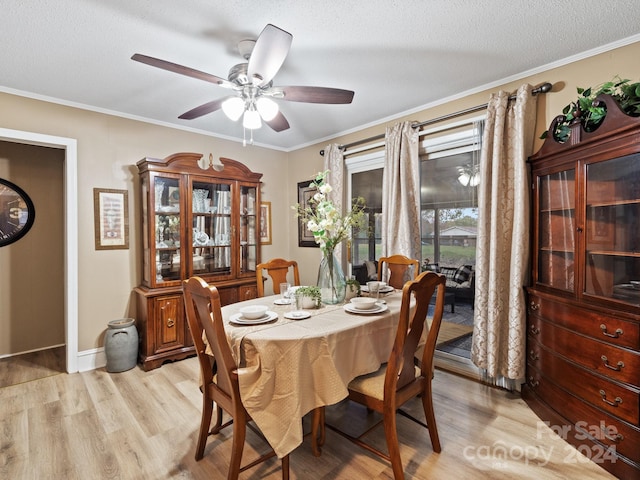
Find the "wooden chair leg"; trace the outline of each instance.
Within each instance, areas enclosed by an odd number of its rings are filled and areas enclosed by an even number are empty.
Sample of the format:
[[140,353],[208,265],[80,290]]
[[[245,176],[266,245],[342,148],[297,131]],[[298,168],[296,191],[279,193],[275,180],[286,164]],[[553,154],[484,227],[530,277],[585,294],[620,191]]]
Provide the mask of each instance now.
[[196,448],[195,459],[197,461],[203,459],[204,450],[205,448],[212,416],[213,406],[213,402],[205,395],[203,395],[203,404],[199,434]]
[[422,400],[425,417],[427,423],[432,446],[434,452],[439,453],[441,452],[441,448],[436,422],[432,399],[431,382],[429,380],[426,388],[422,395]]
[[289,455],[286,455],[286,456],[282,458],[282,476],[283,480],[289,480]]
[[210,433],[213,434],[218,434],[222,427],[223,411],[217,404],[216,406],[216,422],[212,428],[211,429]]
[[383,422],[387,446],[395,480],[404,480],[404,475],[397,434],[396,423],[396,415],[395,411],[386,410],[383,415]]
[[318,457],[321,455],[321,446],[324,445],[325,439],[325,407],[319,407],[314,409],[312,419],[312,450],[315,456]]
[[240,472],[242,456],[246,437],[246,419],[234,418],[233,428],[232,449],[228,475],[228,480],[237,480]]

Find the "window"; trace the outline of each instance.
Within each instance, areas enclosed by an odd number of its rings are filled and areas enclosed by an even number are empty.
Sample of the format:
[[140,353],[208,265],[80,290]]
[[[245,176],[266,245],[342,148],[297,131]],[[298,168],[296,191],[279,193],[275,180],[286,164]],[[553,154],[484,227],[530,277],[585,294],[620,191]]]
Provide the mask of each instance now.
[[[448,266],[475,265],[475,253],[478,213],[477,188],[479,181],[479,164],[483,116],[479,116],[421,132],[421,225],[422,261]],[[362,196],[365,200],[369,217],[369,230],[360,232],[353,238],[351,253],[351,266],[356,267],[362,265],[364,261],[379,259],[381,252],[382,180],[384,161],[384,151],[350,157],[346,161],[348,176],[348,198]]]
[[375,260],[381,255],[381,223],[382,201],[382,180],[384,160],[384,152],[377,152],[347,159],[346,163],[348,175],[348,194],[346,198],[363,197],[367,207],[366,211],[368,216],[368,230],[358,232],[353,238],[351,252],[351,267],[359,267],[367,260]]
[[421,169],[421,229],[422,257],[423,263],[436,263],[440,266],[457,267],[463,265],[475,265],[475,254],[477,234],[478,208],[479,161],[481,144],[482,122],[476,121],[471,125],[468,120],[465,125],[461,125],[459,131],[445,135],[438,135],[437,131],[422,142]]

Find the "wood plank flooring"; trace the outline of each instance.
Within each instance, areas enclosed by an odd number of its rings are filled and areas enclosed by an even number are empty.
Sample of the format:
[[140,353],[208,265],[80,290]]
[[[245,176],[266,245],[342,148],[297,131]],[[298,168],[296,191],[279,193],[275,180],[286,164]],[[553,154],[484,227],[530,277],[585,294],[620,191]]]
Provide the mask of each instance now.
[[61,346],[0,359],[0,387],[4,387],[47,377],[65,372],[65,346]]
[[[203,460],[197,462],[193,459],[201,408],[197,360],[190,358],[146,373],[137,367],[126,372],[110,374],[103,369],[77,374],[53,376],[0,389],[0,479],[99,479],[154,480],[171,478],[225,480],[231,442],[229,429],[209,440]],[[544,426],[517,395],[494,389],[455,375],[437,370],[434,381],[434,399],[442,450],[440,454],[433,453],[427,431],[402,417],[398,417],[401,450],[407,480],[439,479],[612,479],[609,474],[581,456]],[[313,457],[308,438],[291,456],[291,478],[299,480],[388,480],[393,478],[389,464],[353,445],[331,430],[327,430],[327,441],[321,457]],[[371,417],[353,405],[343,402],[327,411],[328,421],[356,430]],[[281,479],[280,462],[272,460],[240,475],[241,479]],[[250,432],[244,461],[251,459],[264,445]],[[417,399],[408,409],[420,418],[420,403]],[[382,446],[382,430],[374,430],[370,436]],[[498,456],[505,448],[507,453],[504,457]]]

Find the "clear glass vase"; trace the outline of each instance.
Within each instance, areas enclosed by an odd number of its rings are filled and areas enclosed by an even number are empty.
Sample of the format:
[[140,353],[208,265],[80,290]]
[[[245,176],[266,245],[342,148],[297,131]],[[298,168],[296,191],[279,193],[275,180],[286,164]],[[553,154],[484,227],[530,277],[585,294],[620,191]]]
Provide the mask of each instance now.
[[317,284],[321,291],[321,302],[325,304],[338,304],[344,301],[346,290],[346,280],[340,264],[337,260],[332,250],[323,252],[323,256],[319,268]]

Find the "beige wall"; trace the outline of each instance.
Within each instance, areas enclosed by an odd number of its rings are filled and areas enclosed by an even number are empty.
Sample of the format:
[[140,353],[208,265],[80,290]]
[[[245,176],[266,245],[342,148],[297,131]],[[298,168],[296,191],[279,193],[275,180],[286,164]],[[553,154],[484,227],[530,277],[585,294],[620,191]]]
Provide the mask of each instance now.
[[[273,228],[273,244],[263,248],[262,257],[288,256],[288,241],[290,237],[286,224],[278,224],[278,219],[289,209],[285,196],[280,194],[289,187],[287,153],[253,146],[244,147],[239,143],[141,122],[6,94],[0,94],[0,127],[61,137],[77,139],[78,159],[78,210],[79,278],[78,349],[83,351],[102,346],[104,331],[109,320],[136,315],[131,292],[140,281],[140,250],[139,203],[135,162],[146,156],[161,158],[177,152],[197,152],[217,157],[227,157],[243,162],[252,170],[263,174],[262,196],[264,200],[272,202]],[[126,250],[94,250],[93,187],[129,190],[130,200],[130,248]],[[0,291],[7,286],[0,281]]]
[[[262,259],[278,256],[299,260],[303,283],[315,283],[319,258],[318,248],[298,248],[296,221],[289,207],[296,202],[296,183],[310,178],[323,167],[323,159],[318,153],[329,141],[288,153],[251,146],[243,148],[241,144],[207,136],[6,94],[0,94],[0,127],[78,139],[79,265],[79,351],[101,346],[103,333],[109,320],[135,314],[130,292],[140,281],[139,241],[137,183],[135,163],[144,156],[163,157],[182,150],[227,157],[241,161],[253,170],[264,174],[262,191],[263,199],[272,202],[273,245],[263,247]],[[611,79],[616,74],[635,80],[640,80],[640,44],[636,43],[563,66],[412,114],[406,119],[422,121],[488,102],[489,93],[504,89],[513,91],[525,81],[534,85],[547,81],[554,84],[554,92],[539,98],[536,137],[544,131],[553,117],[561,112],[562,107],[576,97],[576,86],[592,86]],[[93,187],[124,189],[130,191],[131,245],[130,250],[98,251],[94,249],[92,191]],[[385,124],[335,139],[336,143],[346,143],[384,132]]]
[[0,177],[9,180],[24,190],[32,201],[36,211],[36,220],[29,232],[18,241],[0,249],[0,355],[40,349],[48,346],[65,344],[63,291],[64,287],[63,236],[64,220],[62,179],[64,152],[56,149],[0,141]]

